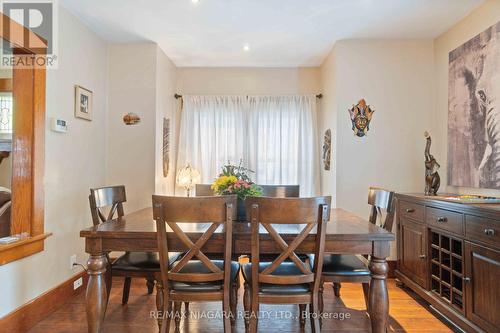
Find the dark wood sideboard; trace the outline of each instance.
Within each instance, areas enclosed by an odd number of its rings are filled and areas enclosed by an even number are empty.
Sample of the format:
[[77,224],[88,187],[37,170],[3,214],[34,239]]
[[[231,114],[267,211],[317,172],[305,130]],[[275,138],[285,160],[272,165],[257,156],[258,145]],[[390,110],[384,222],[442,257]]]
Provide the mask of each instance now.
[[440,313],[466,332],[500,332],[500,204],[465,204],[446,201],[415,194],[397,194],[397,221],[398,261],[396,276],[400,281],[427,301]]

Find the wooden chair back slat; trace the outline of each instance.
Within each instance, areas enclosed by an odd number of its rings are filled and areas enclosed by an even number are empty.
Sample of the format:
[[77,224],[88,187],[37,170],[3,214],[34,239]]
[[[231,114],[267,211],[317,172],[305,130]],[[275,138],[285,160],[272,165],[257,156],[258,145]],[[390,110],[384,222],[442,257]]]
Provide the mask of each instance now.
[[[263,196],[270,197],[284,198],[287,197],[299,197],[300,193],[300,185],[259,185],[263,191]],[[209,196],[213,196],[214,194],[210,184],[195,184],[195,195],[198,197]]]
[[260,185],[263,191],[263,196],[268,197],[282,198],[291,197],[299,197],[300,193],[300,185]]
[[[395,205],[394,202],[394,193],[395,192],[373,187],[370,187],[369,191],[368,200],[368,204],[372,206],[370,214],[369,221],[373,224],[378,225],[382,227],[388,231],[392,231],[394,216]],[[385,211],[385,217],[383,216]]]
[[[246,204],[247,212],[250,212],[252,204],[257,204],[260,211],[265,211],[265,214],[261,214],[259,217],[259,222],[263,223],[282,224],[296,224],[317,223],[321,213],[318,209],[319,205],[326,205],[330,206],[330,197],[302,198],[279,198],[257,197],[246,198]],[[329,221],[330,213],[328,209],[328,216],[323,216]],[[316,207],[316,209],[311,209],[311,207]]]
[[[89,201],[93,223],[95,225],[114,219],[115,214],[119,217],[125,216],[124,215],[123,203],[126,202],[126,195],[125,186],[121,185],[117,186],[112,186],[90,189]],[[103,214],[102,208],[110,207],[107,217]]]
[[195,184],[195,196],[199,197],[212,196],[214,195],[214,191],[211,189],[211,185],[209,184]]
[[[195,198],[159,196],[153,195],[153,214],[156,221],[158,244],[160,256],[161,275],[164,287],[168,288],[168,281],[191,282],[208,282],[224,280],[224,283],[229,283],[232,252],[232,222],[236,215],[236,196],[224,196]],[[206,243],[220,226],[223,226],[225,238],[224,269],[222,270],[211,261],[201,250]],[[186,246],[187,250],[180,260],[169,271],[168,262],[167,224],[176,236]],[[197,223],[210,224],[204,233],[194,242],[189,238],[179,225],[183,223]],[[181,273],[182,269],[195,257],[210,271],[207,273]]]
[[[324,247],[325,225],[329,219],[330,197],[304,198],[292,198],[248,197],[246,201],[247,212],[249,212],[252,232],[252,251],[251,255],[252,271],[252,288],[258,288],[259,283],[289,284],[314,283],[317,292],[321,275]],[[261,225],[267,230],[270,236],[279,246],[282,252],[274,261],[261,272],[259,272],[260,250],[259,229]],[[315,265],[312,269],[298,257],[295,251],[311,232],[316,227]],[[293,242],[287,243],[273,227],[272,224],[294,224],[304,226]],[[290,275],[272,275],[275,271],[288,258],[295,264],[302,274]]]
[[[218,223],[226,221],[226,211],[224,207],[223,211],[219,208],[224,206],[230,201],[236,200],[235,196],[187,197],[171,197],[153,196],[153,200],[158,200],[156,201],[162,205],[153,208],[154,219],[157,220],[164,211],[165,215],[165,221],[172,222],[180,222],[199,223],[216,222]],[[231,218],[236,219],[236,209],[232,209],[233,216]],[[159,207],[163,207],[161,210]],[[236,201],[234,203],[236,206]]]

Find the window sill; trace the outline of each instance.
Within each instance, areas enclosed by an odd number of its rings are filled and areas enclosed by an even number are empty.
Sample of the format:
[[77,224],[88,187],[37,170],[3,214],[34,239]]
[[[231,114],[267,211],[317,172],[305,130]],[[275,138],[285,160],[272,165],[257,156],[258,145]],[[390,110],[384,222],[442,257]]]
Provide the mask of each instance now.
[[25,239],[24,239],[14,243],[4,245],[0,245],[0,266],[8,263],[31,255],[40,252],[44,250],[44,242],[46,238],[52,235],[52,233],[45,233]]

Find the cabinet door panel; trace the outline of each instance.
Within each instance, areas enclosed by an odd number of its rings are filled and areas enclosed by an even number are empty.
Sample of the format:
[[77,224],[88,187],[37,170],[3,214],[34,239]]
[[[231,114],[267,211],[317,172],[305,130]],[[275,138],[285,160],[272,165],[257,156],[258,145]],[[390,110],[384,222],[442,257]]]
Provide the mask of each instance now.
[[426,232],[426,226],[414,222],[403,218],[401,221],[401,233],[400,238],[402,243],[400,248],[401,250],[401,271],[408,275],[413,280],[424,288],[427,288],[427,259]]
[[500,252],[494,251],[490,249],[467,242],[466,243],[466,278],[468,282],[466,284],[466,309],[467,317],[473,322],[488,332],[500,332],[500,295]]

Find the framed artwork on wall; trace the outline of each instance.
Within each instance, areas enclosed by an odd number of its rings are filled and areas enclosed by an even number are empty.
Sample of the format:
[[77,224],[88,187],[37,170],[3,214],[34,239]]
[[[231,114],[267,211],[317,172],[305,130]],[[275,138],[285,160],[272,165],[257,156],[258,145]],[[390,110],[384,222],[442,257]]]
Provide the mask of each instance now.
[[331,164],[331,131],[332,130],[328,129],[325,132],[324,136],[323,149],[323,154],[322,154],[324,169],[326,171],[330,170]]
[[75,117],[91,121],[92,119],[93,105],[92,96],[93,92],[80,86],[76,85],[75,88]]
[[494,105],[500,102],[500,22],[473,38],[449,53],[448,136],[448,184],[454,186],[479,188],[500,189],[500,106]]
[[170,119],[164,118],[163,121],[163,176],[166,177],[168,176],[169,168],[169,161],[170,139]]

